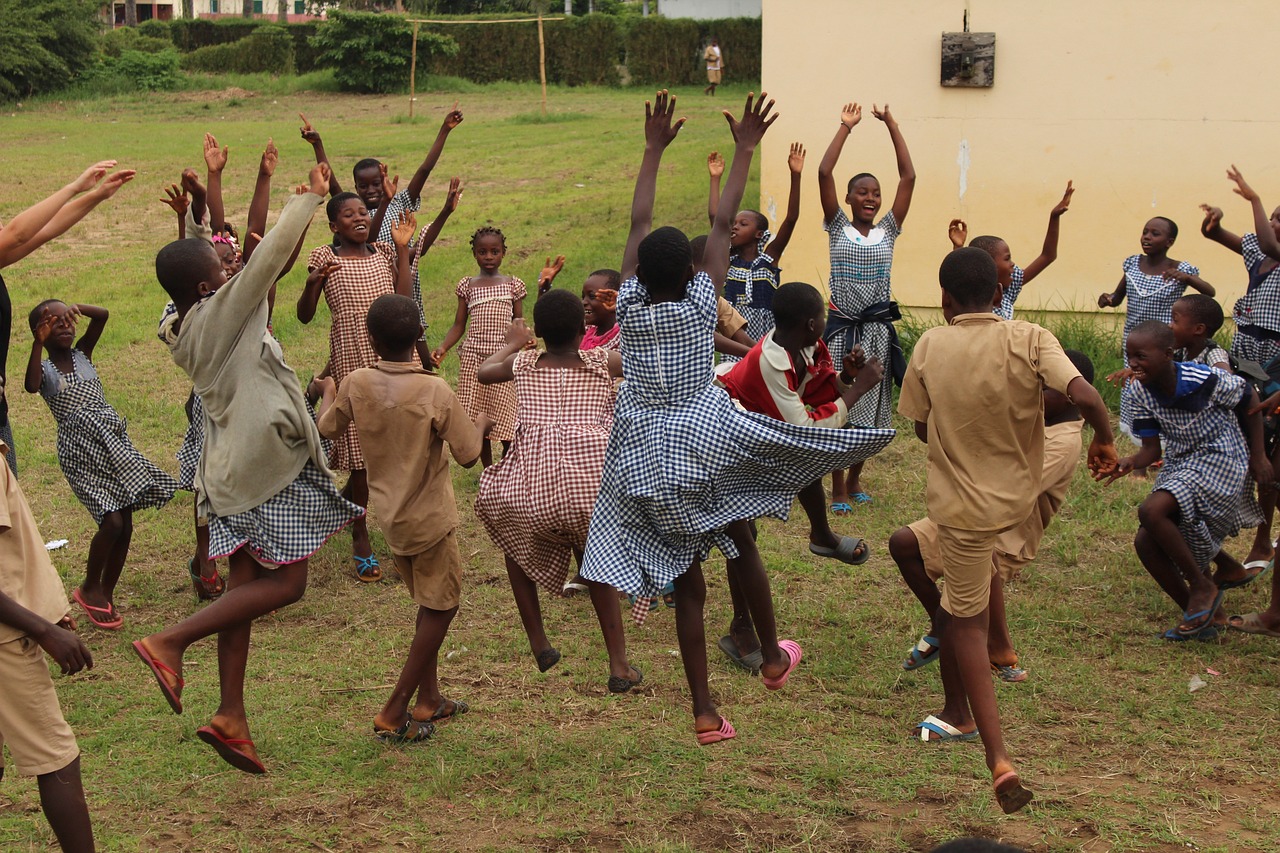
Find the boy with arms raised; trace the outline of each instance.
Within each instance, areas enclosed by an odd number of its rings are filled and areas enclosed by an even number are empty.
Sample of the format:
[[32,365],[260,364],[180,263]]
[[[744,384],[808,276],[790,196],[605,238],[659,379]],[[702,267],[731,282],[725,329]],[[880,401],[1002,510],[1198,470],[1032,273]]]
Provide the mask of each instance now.
[[1095,432],[1088,454],[1091,471],[1110,472],[1117,461],[1107,410],[1096,390],[1079,374],[1051,333],[1031,323],[1003,320],[991,311],[998,283],[995,261],[981,249],[961,248],[948,255],[939,270],[945,326],[929,329],[917,342],[903,382],[899,413],[915,422],[916,435],[928,445],[927,515],[938,527],[938,543],[945,583],[936,619],[946,706],[937,716],[959,730],[980,730],[997,800],[1005,814],[1019,810],[1033,799],[1030,791],[1024,788],[1004,745],[990,672],[987,647],[989,608],[997,535],[1027,519],[1040,492],[1044,451],[1043,387],[1066,393]]

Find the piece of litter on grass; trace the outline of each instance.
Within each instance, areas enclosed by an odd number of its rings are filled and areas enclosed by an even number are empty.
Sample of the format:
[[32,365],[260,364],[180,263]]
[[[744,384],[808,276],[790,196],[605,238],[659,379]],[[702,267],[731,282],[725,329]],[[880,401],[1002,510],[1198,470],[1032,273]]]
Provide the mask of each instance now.
[[470,650],[465,646],[461,646],[460,648],[449,651],[446,655],[446,659],[453,659],[468,652]]
[[57,550],[67,545],[70,540],[64,539],[58,539],[56,540],[51,540],[45,543],[45,547],[47,551]]
[[1201,679],[1199,675],[1193,675],[1188,683],[1188,688],[1189,692],[1193,693],[1207,686],[1207,682]]
[[668,653],[673,657],[679,657],[679,651],[675,649],[671,649]]
[[576,183],[573,185],[577,188],[585,188],[586,185],[583,183]]
[[1206,668],[1206,672],[1211,675],[1216,676],[1221,676],[1220,672],[1212,668]]

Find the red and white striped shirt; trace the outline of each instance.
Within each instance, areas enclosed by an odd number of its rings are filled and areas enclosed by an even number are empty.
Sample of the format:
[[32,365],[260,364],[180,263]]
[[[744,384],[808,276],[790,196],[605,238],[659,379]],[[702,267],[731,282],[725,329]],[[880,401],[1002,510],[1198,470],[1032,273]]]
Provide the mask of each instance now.
[[718,379],[731,396],[745,409],[796,425],[832,428],[842,428],[847,422],[848,414],[847,407],[840,395],[841,386],[829,352],[823,340],[801,351],[805,361],[803,373],[796,369],[787,350],[774,342],[772,329],[740,360]]

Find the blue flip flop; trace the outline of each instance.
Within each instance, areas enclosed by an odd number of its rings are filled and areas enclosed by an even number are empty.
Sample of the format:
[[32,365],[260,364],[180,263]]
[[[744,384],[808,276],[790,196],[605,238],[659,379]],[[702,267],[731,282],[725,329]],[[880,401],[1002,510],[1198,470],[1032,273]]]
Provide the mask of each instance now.
[[1184,635],[1177,632],[1176,628],[1169,629],[1159,635],[1164,640],[1172,642],[1185,642],[1194,639],[1203,642],[1210,642],[1216,640],[1219,636],[1218,626],[1210,625],[1193,635]]
[[922,668],[936,661],[940,655],[940,642],[938,638],[925,634],[911,651],[908,658],[902,664],[903,670],[912,671]]
[[1182,630],[1180,625],[1174,629],[1179,635],[1188,638],[1197,636],[1212,625],[1213,616],[1219,608],[1225,595],[1226,590],[1220,588],[1210,608],[1194,613],[1183,612],[1183,624],[1203,619],[1203,623],[1193,629],[1186,631]]
[[856,504],[865,504],[874,502],[872,496],[864,492],[857,492],[851,495],[851,497]]
[[[928,743],[973,741],[981,735],[976,729],[972,732],[962,732],[934,715],[930,715],[915,728],[919,731],[919,741]],[[931,733],[938,737],[930,737]]]
[[831,504],[831,512],[832,514],[841,516],[850,514],[853,510],[852,505],[846,502],[835,502]]

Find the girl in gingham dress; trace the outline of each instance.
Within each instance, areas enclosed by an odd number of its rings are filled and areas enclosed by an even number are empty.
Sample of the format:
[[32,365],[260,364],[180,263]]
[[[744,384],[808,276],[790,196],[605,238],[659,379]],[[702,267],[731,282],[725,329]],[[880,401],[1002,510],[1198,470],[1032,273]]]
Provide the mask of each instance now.
[[633,616],[642,622],[650,599],[668,582],[674,582],[677,636],[692,699],[696,738],[703,746],[735,737],[733,726],[719,714],[708,690],[703,611],[706,591],[700,564],[713,546],[740,560],[739,579],[761,642],[763,682],[769,690],[782,687],[803,657],[798,643],[778,639],[768,579],[751,535],[750,519],[761,516],[786,518],[799,490],[833,468],[859,461],[881,449],[894,436],[892,431],[821,430],[793,425],[736,409],[725,391],[713,385],[713,353],[718,291],[727,269],[730,219],[740,203],[755,148],[771,121],[772,101],[754,106],[749,95],[741,120],[729,119],[736,147],[722,203],[706,244],[704,271],[694,275],[689,240],[675,228],[661,228],[648,235],[660,158],[684,120],[673,123],[675,100],[662,91],[653,107],[646,103],[645,152],[637,179],[618,306],[625,380],[619,393],[598,497],[593,512],[581,570],[582,577],[637,595]]
[[[370,243],[370,214],[363,201],[353,193],[340,193],[329,200],[326,210],[336,246],[324,245],[312,250],[308,260],[308,278],[297,305],[297,317],[305,324],[312,320],[322,291],[331,313],[329,375],[338,383],[354,370],[374,366],[377,358],[364,325],[368,310],[375,299],[389,293],[412,295],[412,275],[410,268],[412,254],[407,247],[417,228],[413,216],[406,214],[392,227],[393,245],[380,242]],[[369,501],[367,475],[356,429],[352,428],[333,444],[329,462],[332,469],[350,471],[350,475],[343,496],[366,509]],[[380,567],[369,540],[366,519],[362,516],[351,525],[355,566],[358,580],[372,582],[381,579]]]
[[[516,401],[514,388],[509,382],[481,387],[477,386],[476,373],[479,366],[502,347],[511,320],[523,317],[523,301],[527,291],[525,283],[519,278],[502,274],[499,270],[506,251],[505,237],[500,229],[484,225],[474,233],[470,241],[474,257],[479,267],[479,275],[462,278],[455,289],[458,302],[455,320],[441,343],[431,355],[438,366],[450,349],[466,334],[459,356],[457,395],[474,422],[483,414],[495,422],[486,434],[481,456],[482,466],[487,467],[493,463],[491,440],[502,441],[505,450],[515,435]],[[564,261],[562,256],[544,270],[538,282],[549,283],[557,275]]]
[[621,342],[620,331],[617,323],[616,304],[620,282],[620,273],[610,268],[593,271],[584,282],[582,288],[582,305],[587,328],[580,349],[587,350],[598,348],[620,352]]
[[[135,449],[126,433],[126,422],[106,400],[91,357],[109,316],[106,309],[88,305],[68,305],[55,299],[39,303],[29,316],[34,342],[25,377],[25,390],[42,394],[57,423],[57,451],[60,466],[74,493],[100,526],[90,545],[84,582],[71,594],[95,626],[113,630],[121,628],[123,620],[114,606],[114,592],[128,554],[132,533],[132,514],[135,509],[164,506],[172,497],[179,484]],[[77,320],[82,314],[91,320],[80,341],[74,341]],[[42,349],[48,353],[48,359],[41,359]]]
[[[1171,317],[1171,308],[1189,286],[1211,298],[1215,292],[1212,286],[1199,277],[1199,270],[1190,263],[1169,258],[1167,253],[1176,240],[1178,232],[1177,224],[1165,217],[1158,216],[1146,221],[1140,241],[1144,254],[1131,256],[1124,261],[1122,275],[1115,292],[1100,294],[1098,301],[1099,308],[1117,307],[1128,297],[1122,344],[1126,369],[1128,365],[1125,347],[1129,333],[1142,322],[1151,321],[1168,324]],[[1120,429],[1137,443],[1141,443],[1133,432],[1133,394],[1130,382],[1124,382],[1121,393]],[[1109,381],[1123,381],[1123,372],[1108,377]]]
[[[545,340],[546,353],[526,348],[534,342],[522,320],[512,321],[504,347],[482,365],[477,375],[481,384],[514,380],[519,409],[517,430],[510,452],[482,474],[475,509],[493,540],[504,552],[509,580],[538,668],[545,672],[561,658],[545,634],[538,597],[538,585],[557,597],[564,595],[573,553],[581,558],[599,485],[614,410],[613,378],[622,375],[620,354],[602,347],[579,351],[584,329],[581,301],[567,290],[554,290],[537,301],[534,308],[535,331]],[[625,693],[642,680],[642,674],[628,662],[615,588],[604,584],[587,582],[609,655],[610,675],[607,685],[610,692]]]
[[[915,181],[914,167],[900,130],[887,105],[882,111],[873,105],[873,115],[886,125],[895,151],[899,181],[890,213],[876,221],[882,203],[879,180],[867,173],[859,173],[850,180],[845,200],[851,206],[851,218],[839,206],[833,173],[845,141],[862,116],[862,108],[854,102],[843,107],[839,127],[819,166],[819,192],[830,249],[830,300],[826,342],[834,360],[838,361],[856,345],[861,345],[868,359],[877,357],[894,376],[895,381],[901,381],[891,349],[898,347],[892,321],[898,310],[892,299],[890,278],[894,247],[910,207]],[[888,428],[892,417],[892,385],[883,381],[877,390],[864,395],[850,411],[849,422],[855,426]],[[832,512],[845,515],[852,510],[851,500],[861,504],[872,500],[861,485],[861,463],[845,471],[832,472]],[[899,349],[896,362],[905,368]]]

